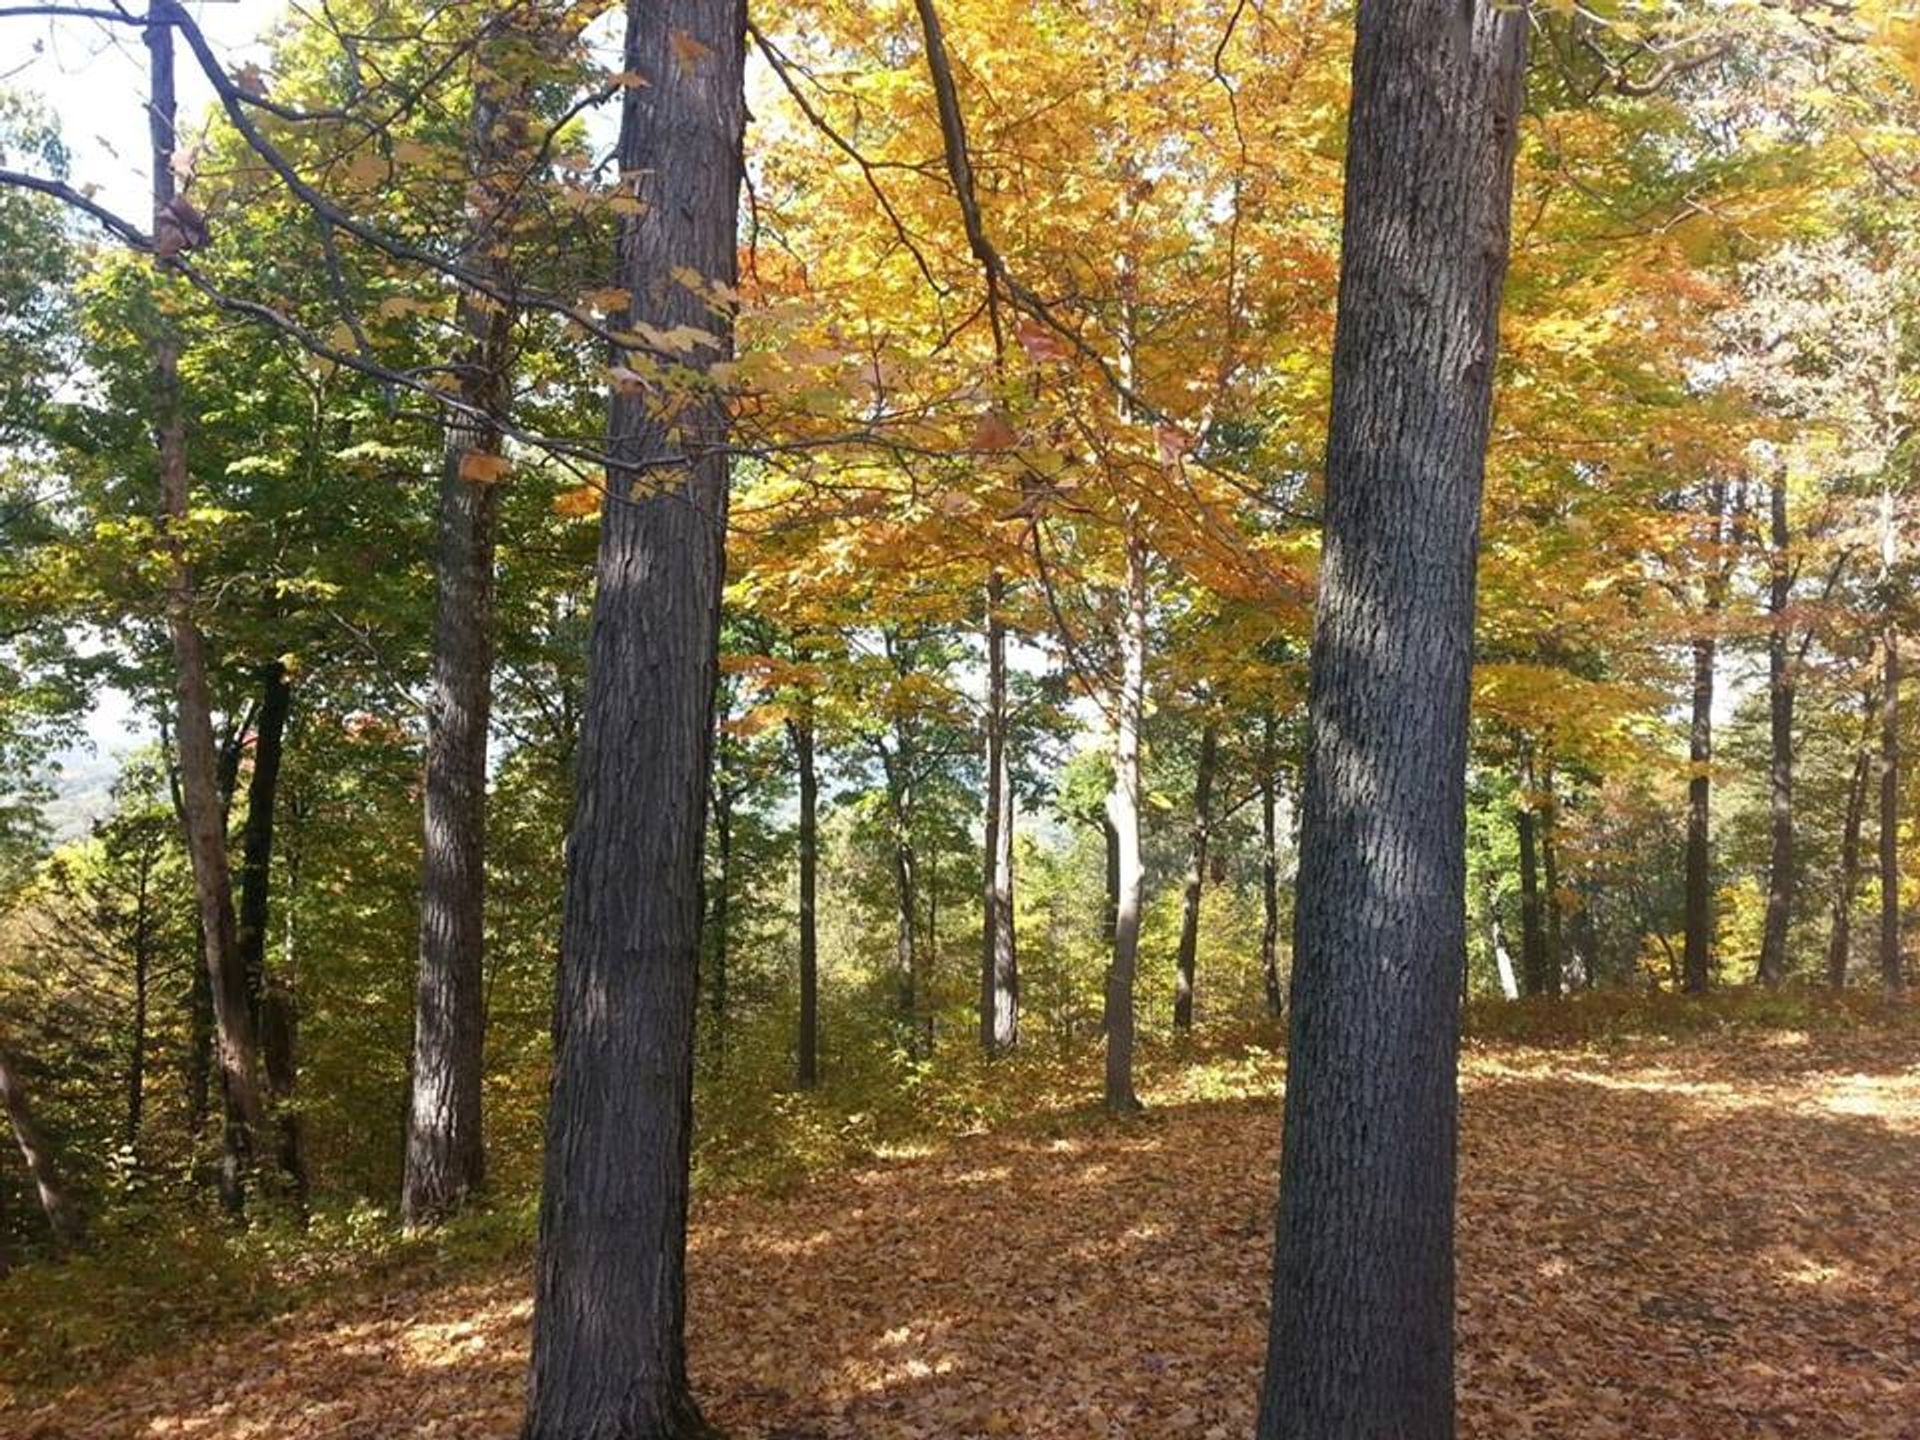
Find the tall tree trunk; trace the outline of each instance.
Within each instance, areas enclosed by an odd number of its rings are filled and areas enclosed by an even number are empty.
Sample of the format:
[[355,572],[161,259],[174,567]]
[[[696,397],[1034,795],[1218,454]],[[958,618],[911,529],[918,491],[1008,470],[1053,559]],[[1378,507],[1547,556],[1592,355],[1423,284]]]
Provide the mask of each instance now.
[[1190,835],[1190,861],[1183,898],[1182,924],[1177,953],[1174,1018],[1176,1031],[1190,1032],[1193,1022],[1198,939],[1212,822],[1212,796],[1218,752],[1217,724],[1210,720],[1203,725],[1196,774],[1193,823]]
[[1263,925],[1261,937],[1261,962],[1266,1010],[1269,1018],[1279,1018],[1284,1012],[1285,1000],[1278,967],[1278,939],[1280,926],[1278,845],[1280,789],[1277,768],[1276,723],[1270,710],[1262,719],[1260,798],[1261,808],[1261,881],[1263,908]]
[[[1692,641],[1693,679],[1691,704],[1689,801],[1685,871],[1685,939],[1683,957],[1684,990],[1692,994],[1703,994],[1710,988],[1714,916],[1711,882],[1711,770],[1713,755],[1713,708],[1718,625],[1721,603],[1719,583],[1711,577],[1707,583],[1702,629]],[[1723,481],[1714,481],[1707,486],[1709,539],[1717,547],[1723,538],[1728,490]]]
[[1878,845],[1881,926],[1880,941],[1880,964],[1883,986],[1889,994],[1898,994],[1904,987],[1901,941],[1898,840],[1898,790],[1900,757],[1899,708],[1900,664],[1898,631],[1890,617],[1885,627],[1883,638],[1884,669],[1881,741],[1879,764],[1879,832]]
[[1140,730],[1145,708],[1145,654],[1147,638],[1147,555],[1144,541],[1136,531],[1128,536],[1125,590],[1119,640],[1121,675],[1114,706],[1113,784],[1107,799],[1107,816],[1114,840],[1115,896],[1113,945],[1106,985],[1105,1104],[1111,1113],[1125,1113],[1141,1108],[1133,1086],[1133,1055],[1135,1032],[1134,987],[1143,904],[1141,821],[1142,784]]
[[1548,983],[1547,942],[1542,918],[1538,858],[1538,817],[1534,811],[1530,778],[1526,783],[1523,802],[1517,812],[1521,892],[1522,936],[1522,982],[1526,995],[1533,996],[1545,993]]
[[[462,349],[455,378],[462,411],[448,411],[442,445],[436,553],[436,612],[425,758],[423,852],[413,1048],[401,1206],[408,1228],[432,1225],[459,1211],[485,1181],[482,1107],[485,1025],[485,876],[488,746],[492,691],[495,546],[504,421],[509,409],[513,309],[468,290],[458,304]],[[512,288],[511,239],[523,179],[515,162],[525,145],[529,81],[512,82],[477,67],[469,126],[470,202],[462,260],[497,288]]]
[[[654,397],[616,394],[611,409],[609,495],[603,510],[574,822],[569,848],[534,1306],[531,1372],[523,1440],[657,1440],[709,1434],[688,1384],[685,1355],[685,1253],[703,835],[716,682],[729,471],[726,397],[691,390],[668,423]],[[717,336],[683,364],[724,363],[733,353],[729,295],[737,279],[736,232],[745,120],[743,14],[735,0],[686,0],[672,7],[628,0],[624,68],[648,82],[625,87],[617,170],[642,204],[621,218],[619,283],[631,296],[626,328],[690,326]]]
[[[192,508],[186,420],[180,382],[178,338],[164,318],[157,321],[152,344],[156,443],[161,492],[162,537],[170,568],[165,610],[176,664],[176,745],[184,826],[193,875],[219,1064],[227,1106],[225,1201],[232,1212],[243,1208],[245,1187],[265,1109],[259,1081],[258,1045],[243,967],[238,956],[231,876],[226,848],[226,808],[213,729],[207,646],[197,620],[198,588],[182,534]],[[151,0],[146,35],[150,56],[150,121],[154,231],[178,227],[173,170],[176,104],[170,0]]]
[[[1837,990],[1844,988],[1851,955],[1851,925],[1860,867],[1860,846],[1867,794],[1873,768],[1869,734],[1859,747],[1850,783],[1842,833],[1839,882],[1834,899],[1827,960],[1827,976],[1830,986]],[[1871,697],[1867,705],[1869,728],[1875,715]]]
[[919,1056],[919,959],[916,938],[917,873],[914,847],[896,802],[892,851],[892,866],[895,885],[896,917],[895,957],[896,1019],[909,1055]]
[[1000,613],[1004,600],[1004,576],[996,569],[988,574],[986,602],[986,642],[988,669],[986,720],[986,794],[981,992],[979,1016],[981,1046],[989,1056],[1003,1053],[1017,1045],[1019,1025],[1019,980],[1015,934],[1014,891],[1014,841],[1015,817],[1009,738],[1009,711],[1006,652],[1006,627]]
[[1349,133],[1344,234],[1326,481],[1323,557],[1312,656],[1288,1077],[1270,1341],[1258,1426],[1260,1440],[1449,1440],[1453,1433],[1454,1207],[1459,976],[1465,942],[1465,782],[1476,550],[1528,20],[1523,9],[1476,0],[1359,0]]
[[53,1150],[33,1118],[19,1064],[4,1044],[0,1044],[0,1106],[5,1109],[14,1135],[57,1247],[64,1250],[78,1243],[82,1234],[81,1220],[62,1183]]
[[787,724],[795,753],[799,794],[798,845],[799,892],[799,1033],[797,1051],[797,1083],[802,1090],[816,1087],[819,1078],[818,955],[817,907],[818,841],[818,779],[816,767],[814,722],[810,703],[804,703],[799,714]]
[[1768,988],[1778,987],[1786,976],[1787,944],[1795,890],[1795,845],[1793,799],[1795,677],[1790,656],[1787,614],[1791,596],[1792,578],[1788,554],[1789,534],[1785,467],[1776,467],[1770,487],[1769,684],[1770,746],[1769,793],[1770,835],[1768,898],[1757,980]]
[[264,1062],[268,1094],[279,1136],[278,1162],[297,1208],[304,1214],[308,1196],[302,1122],[294,1101],[297,1081],[295,998],[284,974],[270,973],[266,963],[276,805],[286,729],[292,704],[292,686],[283,663],[273,659],[260,668],[262,692],[258,710],[242,842],[241,888],[236,938],[240,964],[246,977]]

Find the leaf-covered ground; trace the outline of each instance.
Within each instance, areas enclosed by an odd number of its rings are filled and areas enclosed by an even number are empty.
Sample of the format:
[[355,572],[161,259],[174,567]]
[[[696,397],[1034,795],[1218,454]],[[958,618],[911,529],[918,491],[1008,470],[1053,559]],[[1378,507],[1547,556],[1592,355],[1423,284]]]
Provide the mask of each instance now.
[[[1911,1037],[1872,1031],[1838,1035],[1774,1032],[1609,1050],[1476,1047],[1466,1061],[1460,1242],[1461,1430],[1466,1437],[1656,1437],[1683,1440],[1760,1436],[1920,1440],[1920,1067]],[[1247,1437],[1262,1354],[1278,1128],[1273,1067],[1258,1060],[1161,1088],[1147,1117],[1121,1126],[1072,1116],[816,1183],[785,1196],[739,1194],[703,1207],[695,1224],[691,1323],[695,1377],[713,1418],[739,1437]],[[329,1302],[213,1344],[191,1343],[31,1412],[0,1413],[0,1434],[48,1440],[169,1436],[293,1440],[511,1437],[518,1414],[529,1303],[518,1272]]]

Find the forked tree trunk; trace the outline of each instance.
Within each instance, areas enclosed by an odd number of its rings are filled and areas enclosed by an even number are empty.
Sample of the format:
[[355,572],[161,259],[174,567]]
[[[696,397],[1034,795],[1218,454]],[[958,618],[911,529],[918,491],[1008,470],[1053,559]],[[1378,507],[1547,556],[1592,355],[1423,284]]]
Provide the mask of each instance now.
[[[228,1164],[222,1192],[229,1211],[241,1210],[265,1109],[260,1085],[258,1044],[244,971],[238,954],[231,874],[226,847],[226,812],[213,727],[207,646],[198,621],[199,594],[183,533],[192,507],[178,338],[162,317],[153,338],[155,433],[161,493],[162,538],[170,569],[165,609],[176,666],[176,749],[185,836],[191,864],[218,1063],[226,1099]],[[173,169],[176,113],[172,27],[168,0],[151,0],[146,36],[150,55],[150,121],[154,230],[177,228]]]
[[1788,555],[1789,534],[1785,469],[1777,467],[1770,486],[1769,685],[1770,752],[1769,783],[1770,842],[1767,907],[1757,978],[1766,988],[1778,987],[1786,977],[1788,935],[1795,891],[1795,845],[1793,798],[1795,677],[1790,653],[1787,615],[1793,578]]
[[1144,542],[1137,533],[1128,536],[1126,576],[1119,640],[1121,675],[1114,705],[1113,783],[1107,801],[1107,816],[1113,840],[1114,894],[1114,934],[1106,985],[1105,1104],[1111,1113],[1125,1113],[1141,1108],[1132,1083],[1135,1030],[1134,988],[1143,903],[1141,836],[1142,781],[1140,731],[1145,705],[1145,654],[1147,635],[1147,556]]
[[814,723],[810,703],[803,703],[800,713],[788,723],[798,774],[799,804],[798,830],[799,1030],[797,1049],[797,1085],[804,1090],[817,1086],[819,1076],[818,953],[817,906],[818,844],[818,779],[816,767]]
[[1212,824],[1212,796],[1218,752],[1217,726],[1210,720],[1203,726],[1197,767],[1189,867],[1183,899],[1182,925],[1177,951],[1174,1026],[1180,1032],[1190,1031],[1193,1025],[1198,938]]
[[986,642],[988,669],[986,720],[986,806],[983,853],[984,889],[979,1022],[982,1050],[990,1056],[1007,1052],[1017,1044],[1019,1027],[1019,979],[1015,933],[1014,892],[1014,841],[1015,817],[1011,767],[1005,624],[1000,613],[1005,596],[1004,578],[997,569],[989,573],[986,600]]
[[[512,308],[472,292],[464,292],[458,310],[462,347],[455,379],[462,410],[449,410],[442,441],[436,555],[436,613],[425,761],[422,875],[413,1046],[401,1217],[410,1229],[434,1224],[459,1211],[485,1181],[482,1117],[485,1020],[484,946],[488,744],[492,693],[495,541],[504,421],[510,404]],[[521,181],[515,162],[525,145],[528,81],[513,84],[492,70],[476,74],[469,126],[470,202],[462,261],[498,288],[512,288],[510,247]],[[499,59],[485,46],[480,58]]]
[[62,1251],[79,1243],[83,1233],[80,1218],[61,1180],[53,1150],[34,1119],[19,1064],[6,1047],[0,1043],[0,1107],[4,1109],[57,1248]]
[[1314,635],[1294,953],[1293,1009],[1270,1341],[1258,1425],[1260,1440],[1449,1440],[1453,1433],[1454,1203],[1459,976],[1465,942],[1465,780],[1476,551],[1528,18],[1523,8],[1473,0],[1361,0],[1358,10],[1321,568]]
[[[609,495],[603,511],[574,823],[569,847],[535,1291],[530,1385],[523,1440],[669,1440],[710,1434],[689,1388],[685,1351],[685,1260],[703,834],[716,681],[729,470],[727,400],[712,391],[689,391],[669,422],[652,396],[616,395],[611,409]],[[732,0],[686,0],[673,6],[628,0],[624,69],[645,81],[625,88],[617,170],[641,204],[622,218],[617,281],[631,296],[627,328],[691,326],[717,338],[680,362],[698,366],[730,360],[744,108],[742,8]]]

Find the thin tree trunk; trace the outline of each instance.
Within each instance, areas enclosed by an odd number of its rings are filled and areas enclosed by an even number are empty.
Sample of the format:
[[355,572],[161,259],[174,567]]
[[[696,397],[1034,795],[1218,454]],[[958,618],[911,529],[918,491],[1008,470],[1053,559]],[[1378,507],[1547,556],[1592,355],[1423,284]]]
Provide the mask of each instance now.
[[803,704],[800,714],[788,723],[795,754],[799,793],[798,867],[799,871],[799,1022],[797,1084],[805,1090],[817,1086],[819,1075],[817,884],[818,864],[818,778],[816,768],[814,723],[810,704]]
[[1113,785],[1107,800],[1107,814],[1114,840],[1115,898],[1113,947],[1106,988],[1105,1104],[1111,1113],[1125,1113],[1141,1108],[1133,1085],[1133,1053],[1135,1033],[1134,987],[1143,904],[1140,729],[1145,707],[1145,654],[1147,638],[1147,558],[1144,540],[1136,532],[1128,536],[1124,605],[1120,631],[1121,679],[1114,706]]
[[1361,0],[1358,12],[1319,595],[1315,621],[1295,934],[1292,1024],[1269,1348],[1258,1425],[1259,1440],[1452,1440],[1453,1423],[1454,1209],[1459,975],[1465,943],[1465,785],[1476,550],[1528,19],[1522,8],[1457,0]]
[[[653,396],[616,394],[611,408],[609,494],[603,512],[573,830],[569,847],[534,1304],[531,1371],[523,1440],[668,1440],[711,1434],[690,1391],[685,1358],[685,1262],[703,836],[716,683],[727,508],[729,408],[724,396],[693,390],[667,422]],[[682,363],[724,363],[734,352],[726,299],[737,280],[737,221],[745,118],[743,16],[734,0],[686,0],[672,7],[629,0],[623,69],[648,82],[625,87],[617,170],[642,203],[621,219],[618,282],[631,296],[627,328],[691,326],[717,337]]]
[[[1850,783],[1842,834],[1839,883],[1834,900],[1827,961],[1828,983],[1836,990],[1844,988],[1851,955],[1851,924],[1859,877],[1861,839],[1868,788],[1874,767],[1869,734],[1859,747]],[[1874,706],[1870,697],[1867,707],[1869,730],[1874,716]]]
[[1901,940],[1898,839],[1898,789],[1900,756],[1899,709],[1900,664],[1898,631],[1890,618],[1883,634],[1884,677],[1882,699],[1882,723],[1879,765],[1879,832],[1878,847],[1881,921],[1880,964],[1883,986],[1889,994],[1898,994],[1904,987]]
[[1778,987],[1786,976],[1787,944],[1795,890],[1795,845],[1793,799],[1795,677],[1790,657],[1787,617],[1793,579],[1788,556],[1789,535],[1785,468],[1776,467],[1770,488],[1769,685],[1770,747],[1769,792],[1770,836],[1768,899],[1757,980],[1768,988]]
[[278,1161],[297,1209],[304,1214],[309,1194],[301,1119],[294,1102],[297,1079],[295,999],[283,975],[269,972],[266,962],[276,804],[286,728],[292,704],[292,687],[283,662],[274,659],[261,667],[262,694],[258,710],[242,842],[241,890],[235,943],[247,982],[262,1051],[269,1100],[279,1135]]
[[1263,925],[1261,939],[1261,962],[1266,1010],[1269,1018],[1279,1018],[1284,1012],[1285,1000],[1278,967],[1278,941],[1280,922],[1278,871],[1279,789],[1277,766],[1276,726],[1272,712],[1262,718],[1261,773],[1260,791],[1262,832],[1261,882],[1263,906]]
[[34,1120],[18,1062],[4,1045],[0,1045],[0,1107],[4,1107],[33,1185],[58,1249],[64,1250],[78,1244],[82,1236],[81,1220],[63,1185],[52,1148]]
[[[465,411],[448,412],[442,446],[436,556],[436,613],[425,761],[422,875],[413,1048],[401,1209],[409,1229],[435,1224],[460,1211],[486,1180],[482,1105],[485,1031],[485,876],[488,744],[492,693],[495,547],[514,312],[509,306],[463,291],[458,310],[463,350],[455,379]],[[521,177],[515,162],[525,142],[529,81],[511,82],[477,67],[469,125],[470,201],[463,261],[500,289],[513,285],[510,249]]]
[[1550,766],[1544,778],[1546,789],[1539,830],[1542,892],[1540,898],[1545,931],[1545,951],[1544,992],[1554,998],[1562,997],[1565,985],[1565,947],[1563,917],[1561,910],[1556,832],[1558,815],[1558,804]]
[[986,643],[988,666],[986,721],[986,795],[981,993],[979,1016],[981,1046],[989,1056],[1003,1053],[1017,1045],[1019,1025],[1019,983],[1014,914],[1014,800],[1008,738],[1008,705],[1005,625],[1000,613],[1004,600],[1004,578],[997,569],[988,574],[986,604]]
[[711,972],[707,987],[709,1008],[714,1027],[716,1053],[724,1058],[729,1008],[729,958],[731,897],[733,886],[733,789],[724,783],[716,788],[712,803],[714,807],[713,831],[717,849],[715,881],[710,913],[712,939],[709,948]]
[[138,836],[137,871],[132,945],[133,973],[133,1009],[128,1046],[125,1119],[123,1135],[126,1152],[137,1161],[143,1124],[153,946],[152,931],[152,882],[156,859],[156,839],[143,827]]
[[[237,952],[231,876],[226,848],[225,807],[213,730],[206,641],[198,624],[199,593],[182,534],[192,508],[186,424],[179,372],[180,342],[162,318],[153,337],[155,433],[161,488],[162,536],[170,567],[165,610],[176,664],[176,747],[186,839],[194,880],[218,1059],[227,1106],[225,1203],[236,1214],[244,1205],[244,1191],[264,1113],[257,1041],[244,971]],[[173,50],[168,0],[152,0],[146,34],[150,57],[150,119],[154,229],[178,228],[174,187],[175,100]]]
[[1190,861],[1183,898],[1182,924],[1177,953],[1174,1018],[1175,1029],[1185,1033],[1193,1028],[1198,939],[1212,822],[1212,794],[1217,763],[1218,737],[1216,724],[1210,720],[1203,726],[1196,775],[1193,823],[1190,838]]
[[[1692,643],[1693,669],[1688,827],[1686,840],[1684,982],[1686,993],[1704,994],[1710,986],[1714,917],[1711,884],[1711,768],[1713,756],[1712,710],[1714,697],[1718,622],[1721,605],[1720,585],[1711,577],[1707,583],[1703,627]],[[1716,480],[1707,486],[1709,538],[1715,547],[1723,540],[1727,500],[1726,483]]]
[[1548,983],[1548,965],[1545,929],[1543,924],[1538,870],[1538,818],[1534,810],[1529,777],[1521,806],[1517,812],[1521,891],[1522,937],[1522,984],[1527,995],[1536,996],[1546,992]]

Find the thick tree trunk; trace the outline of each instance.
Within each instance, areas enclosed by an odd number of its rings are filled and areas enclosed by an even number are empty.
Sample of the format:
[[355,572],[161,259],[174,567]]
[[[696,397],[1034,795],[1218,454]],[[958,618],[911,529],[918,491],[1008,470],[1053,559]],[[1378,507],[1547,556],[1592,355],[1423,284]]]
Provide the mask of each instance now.
[[[459,1211],[485,1181],[485,1156],[482,1130],[485,1018],[484,952],[487,758],[492,691],[495,548],[503,425],[510,403],[512,309],[469,291],[459,305],[462,351],[455,382],[465,410],[448,412],[442,447],[436,555],[436,614],[425,760],[424,831],[414,1033],[402,1202],[402,1218],[410,1228],[431,1225]],[[516,159],[525,142],[527,85],[483,74],[477,78],[469,123],[470,204],[463,260],[498,287],[511,287],[510,246],[520,180]]]
[[1901,939],[1898,839],[1898,792],[1900,756],[1899,707],[1900,665],[1898,631],[1890,619],[1883,634],[1884,670],[1879,767],[1879,832],[1878,845],[1881,923],[1880,964],[1883,986],[1889,994],[1898,994],[1904,987]]
[[1358,12],[1320,585],[1314,634],[1294,955],[1293,1010],[1270,1340],[1258,1427],[1260,1440],[1449,1440],[1453,1434],[1454,1204],[1459,983],[1465,940],[1465,782],[1476,550],[1528,20],[1523,9],[1472,0],[1361,0]]
[[1542,919],[1538,858],[1538,818],[1533,808],[1530,784],[1517,814],[1522,926],[1522,982],[1525,993],[1530,996],[1544,994],[1548,987],[1547,939]]
[[1827,959],[1827,976],[1829,985],[1836,990],[1844,988],[1851,955],[1851,924],[1859,877],[1861,840],[1867,794],[1873,768],[1873,757],[1868,743],[1863,742],[1857,755],[1850,783],[1842,833],[1839,882],[1834,899]]
[[983,926],[979,1021],[981,1047],[989,1056],[1003,1053],[1017,1045],[1019,1025],[1019,985],[1014,912],[1014,841],[1015,817],[1011,767],[1005,625],[999,613],[1004,602],[1004,578],[997,569],[988,576],[986,602],[986,643],[988,666],[986,741]]
[[5,1109],[18,1146],[58,1249],[66,1249],[78,1244],[82,1236],[81,1220],[61,1181],[53,1150],[34,1120],[18,1062],[4,1045],[0,1045],[0,1106]]
[[795,754],[799,794],[798,847],[799,891],[799,1032],[797,1050],[797,1085],[805,1090],[817,1086],[819,1073],[817,882],[818,870],[818,786],[813,718],[809,704],[788,725]]
[[1788,554],[1789,534],[1785,469],[1777,467],[1770,487],[1769,684],[1770,746],[1769,795],[1770,837],[1768,899],[1757,980],[1769,989],[1780,985],[1786,976],[1788,935],[1795,891],[1795,846],[1793,798],[1795,676],[1790,655],[1787,613],[1791,596],[1792,576]]
[[[716,680],[729,470],[727,400],[694,390],[666,422],[654,396],[617,395],[611,408],[609,494],[603,513],[573,831],[570,837],[535,1291],[531,1375],[523,1440],[662,1440],[710,1433],[690,1392],[684,1352],[685,1254],[703,835]],[[647,81],[625,88],[617,170],[642,204],[621,220],[619,284],[630,293],[629,328],[691,326],[717,337],[683,364],[724,363],[733,353],[729,295],[737,279],[736,232],[744,131],[743,12],[733,0],[686,0],[672,7],[628,0],[624,68]]]
[[267,1091],[279,1137],[278,1161],[297,1209],[304,1214],[308,1196],[302,1122],[294,1101],[297,1078],[295,998],[284,974],[269,972],[266,962],[276,805],[286,729],[292,704],[292,686],[283,663],[274,659],[261,667],[262,696],[258,711],[242,843],[241,887],[236,942],[254,1013],[266,1075]]
[[1194,817],[1190,840],[1190,859],[1183,900],[1182,924],[1177,953],[1174,1018],[1176,1031],[1190,1031],[1193,1023],[1198,939],[1212,822],[1212,796],[1218,752],[1217,726],[1210,720],[1203,727],[1197,764],[1194,803]]
[[1135,1033],[1134,987],[1143,904],[1143,871],[1141,847],[1141,771],[1140,730],[1145,708],[1145,654],[1147,638],[1147,556],[1143,539],[1136,533],[1128,537],[1125,591],[1120,633],[1121,678],[1114,705],[1113,784],[1105,806],[1113,844],[1114,934],[1106,987],[1105,1104],[1111,1113],[1125,1113],[1141,1108],[1133,1086],[1133,1053]]
[[1280,789],[1277,767],[1276,725],[1272,714],[1268,712],[1262,721],[1260,802],[1261,806],[1261,883],[1263,907],[1263,924],[1261,938],[1261,962],[1266,1010],[1269,1018],[1279,1018],[1284,1012],[1285,1001],[1278,966],[1278,939],[1280,926],[1278,845]]
[[[207,644],[198,624],[198,587],[181,532],[192,509],[186,422],[181,392],[179,341],[162,318],[153,339],[155,433],[161,493],[162,536],[170,567],[166,598],[167,621],[176,665],[176,747],[186,842],[192,868],[219,1067],[227,1104],[226,1150],[230,1159],[223,1194],[230,1211],[243,1208],[246,1180],[265,1109],[259,1081],[258,1045],[244,972],[237,950],[231,876],[226,848],[226,808],[213,729]],[[149,110],[155,231],[174,226],[175,93],[172,36],[167,0],[152,0],[147,36],[151,82]]]

